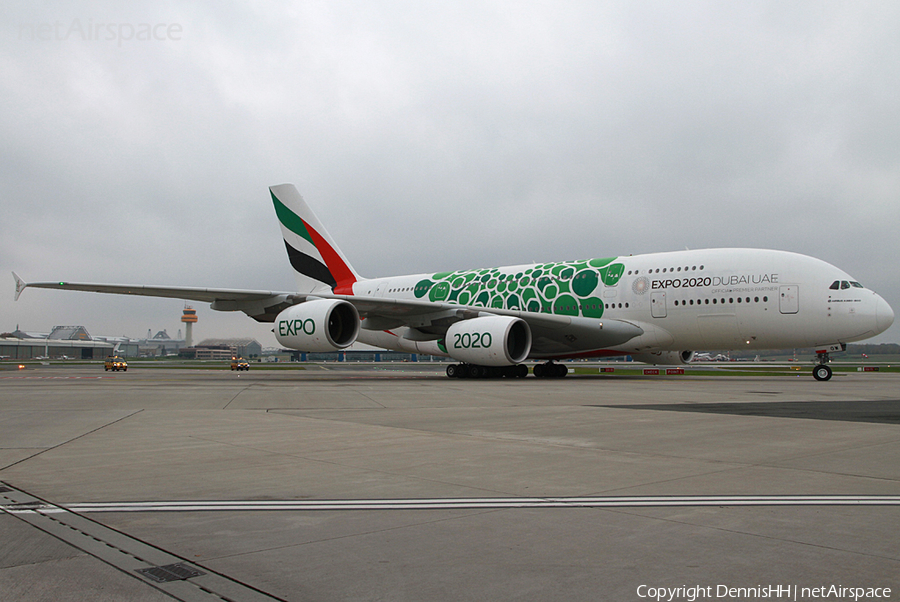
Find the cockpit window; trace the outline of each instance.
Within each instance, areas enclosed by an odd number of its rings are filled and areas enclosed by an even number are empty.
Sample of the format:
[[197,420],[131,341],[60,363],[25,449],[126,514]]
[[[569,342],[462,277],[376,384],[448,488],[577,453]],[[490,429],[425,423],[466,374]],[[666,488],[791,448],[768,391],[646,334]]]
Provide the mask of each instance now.
[[834,290],[845,290],[851,288],[859,288],[861,289],[866,288],[858,282],[854,281],[839,281],[835,280],[829,287],[829,289]]

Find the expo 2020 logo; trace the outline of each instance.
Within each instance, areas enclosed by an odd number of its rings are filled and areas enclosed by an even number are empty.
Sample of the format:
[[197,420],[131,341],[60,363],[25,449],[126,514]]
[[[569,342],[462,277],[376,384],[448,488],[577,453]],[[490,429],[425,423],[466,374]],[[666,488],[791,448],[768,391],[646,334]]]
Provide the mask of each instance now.
[[642,295],[649,289],[650,285],[649,279],[645,277],[639,277],[633,282],[632,287],[633,292],[638,295]]

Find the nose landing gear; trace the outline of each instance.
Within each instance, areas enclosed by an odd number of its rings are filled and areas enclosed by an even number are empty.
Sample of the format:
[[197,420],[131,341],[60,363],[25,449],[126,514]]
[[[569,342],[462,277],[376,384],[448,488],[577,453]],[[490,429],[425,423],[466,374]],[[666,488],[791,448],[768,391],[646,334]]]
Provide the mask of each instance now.
[[832,369],[827,365],[831,360],[828,351],[817,351],[816,365],[813,370],[813,377],[818,381],[828,381],[832,376]]
[[814,378],[818,381],[825,381],[829,380],[832,376],[832,369],[825,364],[818,364],[813,370],[813,374]]
[[827,381],[831,379],[832,375],[832,370],[827,364],[831,362],[829,352],[841,352],[846,351],[847,347],[845,343],[838,343],[816,351],[816,365],[813,370],[813,376],[818,381]]

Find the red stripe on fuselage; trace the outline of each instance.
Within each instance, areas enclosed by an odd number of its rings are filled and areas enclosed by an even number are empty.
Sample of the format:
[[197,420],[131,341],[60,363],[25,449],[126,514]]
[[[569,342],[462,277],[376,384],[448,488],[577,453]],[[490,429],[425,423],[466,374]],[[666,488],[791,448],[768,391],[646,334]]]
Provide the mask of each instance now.
[[631,355],[627,352],[608,350],[594,350],[592,351],[578,352],[578,353],[548,356],[543,356],[533,359],[542,360],[582,359],[599,358]]
[[321,255],[325,263],[335,280],[336,284],[333,290],[337,294],[353,295],[353,286],[357,281],[352,271],[335,250],[321,235],[304,220],[303,222],[313,240],[314,245]]

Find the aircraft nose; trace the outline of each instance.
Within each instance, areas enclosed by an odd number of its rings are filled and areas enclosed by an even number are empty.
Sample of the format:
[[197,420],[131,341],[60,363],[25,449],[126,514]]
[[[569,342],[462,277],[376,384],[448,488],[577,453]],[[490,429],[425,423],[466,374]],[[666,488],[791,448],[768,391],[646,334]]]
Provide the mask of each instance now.
[[893,324],[894,318],[894,312],[888,303],[880,296],[876,294],[876,333],[879,334],[887,330]]

